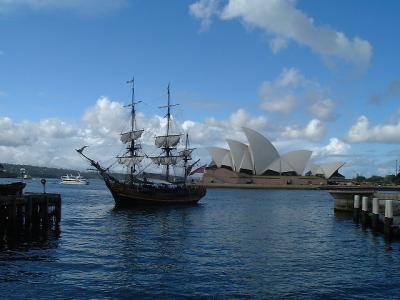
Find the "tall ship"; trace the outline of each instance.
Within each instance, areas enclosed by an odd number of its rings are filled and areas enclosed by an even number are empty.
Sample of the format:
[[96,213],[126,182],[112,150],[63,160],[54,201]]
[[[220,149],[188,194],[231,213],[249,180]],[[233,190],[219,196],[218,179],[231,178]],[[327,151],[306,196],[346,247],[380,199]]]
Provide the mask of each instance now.
[[[153,205],[170,204],[196,204],[206,193],[206,189],[204,185],[194,184],[188,184],[187,178],[193,167],[198,161],[191,163],[192,159],[192,153],[195,148],[189,148],[189,138],[186,133],[185,145],[182,149],[178,149],[182,137],[181,133],[172,132],[171,123],[171,109],[179,104],[171,104],[170,89],[169,84],[167,90],[167,105],[158,108],[166,109],[166,128],[164,134],[155,137],[154,144],[158,148],[159,155],[155,156],[147,155],[142,149],[141,139],[145,129],[137,127],[136,120],[136,105],[142,101],[135,101],[135,93],[134,78],[126,83],[132,84],[132,91],[131,104],[127,105],[130,109],[131,113],[130,124],[130,130],[126,132],[121,133],[120,139],[122,143],[126,145],[126,150],[124,154],[116,157],[118,163],[126,167],[127,171],[126,176],[124,180],[119,180],[113,176],[108,169],[82,152],[87,146],[76,150],[79,154],[89,162],[99,173],[113,197],[117,206]],[[148,161],[161,171],[159,178],[149,178],[144,175],[141,165],[144,161]],[[171,173],[176,169],[180,169],[182,174],[178,175]]]

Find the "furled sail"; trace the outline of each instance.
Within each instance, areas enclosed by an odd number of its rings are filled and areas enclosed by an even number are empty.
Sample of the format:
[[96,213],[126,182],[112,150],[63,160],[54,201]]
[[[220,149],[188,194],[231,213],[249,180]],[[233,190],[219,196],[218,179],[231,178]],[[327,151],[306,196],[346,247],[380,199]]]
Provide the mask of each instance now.
[[179,143],[181,135],[170,135],[166,136],[157,136],[155,140],[155,145],[160,148],[163,147],[173,147],[177,145]]
[[136,130],[134,131],[126,132],[121,134],[121,142],[126,144],[127,143],[133,141],[131,140],[136,140],[140,138],[144,130]]
[[181,161],[184,158],[181,156],[159,156],[157,157],[150,157],[153,162],[154,163],[160,165],[174,165]]
[[133,166],[138,164],[143,160],[145,156],[137,156],[129,157],[131,156],[127,156],[123,157],[118,157],[118,162],[121,164],[123,164],[129,167],[133,167]]
[[194,150],[195,149],[185,149],[181,151],[178,153],[182,156],[190,158],[192,153]]

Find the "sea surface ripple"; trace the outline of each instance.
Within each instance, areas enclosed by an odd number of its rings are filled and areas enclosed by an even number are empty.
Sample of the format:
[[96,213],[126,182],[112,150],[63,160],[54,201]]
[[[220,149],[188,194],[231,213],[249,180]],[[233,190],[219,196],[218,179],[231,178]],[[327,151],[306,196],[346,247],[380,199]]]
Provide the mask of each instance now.
[[[324,191],[209,189],[205,198],[196,206],[125,209],[116,209],[111,195],[100,180],[92,180],[89,186],[71,186],[59,185],[57,180],[48,180],[47,192],[60,192],[62,196],[62,219],[59,233],[49,236],[46,240],[25,242],[17,245],[3,245],[0,251],[0,294],[2,299],[77,299],[163,299],[199,298],[214,299],[250,298],[271,299],[331,299],[400,298],[400,247],[398,242],[387,242],[380,233],[376,235],[355,225],[349,216],[335,215],[331,196]],[[28,181],[26,191],[41,191],[40,180]]]

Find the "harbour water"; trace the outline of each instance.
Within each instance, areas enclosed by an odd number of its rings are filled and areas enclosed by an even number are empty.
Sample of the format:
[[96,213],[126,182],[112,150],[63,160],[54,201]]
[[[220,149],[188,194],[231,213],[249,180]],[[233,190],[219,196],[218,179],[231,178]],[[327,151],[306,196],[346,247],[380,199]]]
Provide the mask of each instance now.
[[[111,195],[100,180],[92,180],[89,186],[69,186],[59,185],[57,180],[48,180],[47,191],[62,193],[62,216],[59,234],[50,235],[46,240],[25,242],[11,246],[3,245],[0,251],[0,294],[2,299],[55,298],[115,299],[126,298],[178,299],[183,298],[282,298],[286,299],[383,298],[400,298],[400,244],[396,242],[387,242],[381,234],[375,235],[353,223],[351,217],[334,214],[332,197],[325,191],[244,190],[226,189],[210,189],[204,199],[197,206],[130,209],[115,209]],[[26,191],[41,191],[40,180],[28,181]]]

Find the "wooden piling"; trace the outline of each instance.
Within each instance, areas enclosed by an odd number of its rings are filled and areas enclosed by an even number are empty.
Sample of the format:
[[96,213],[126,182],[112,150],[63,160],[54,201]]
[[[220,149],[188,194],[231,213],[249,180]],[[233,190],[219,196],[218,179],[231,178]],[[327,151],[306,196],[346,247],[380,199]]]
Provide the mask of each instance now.
[[55,217],[56,225],[58,225],[60,223],[61,219],[61,198],[60,198],[55,201]]
[[55,218],[57,224],[59,224],[61,217],[61,198],[59,194],[47,194],[28,193],[21,195],[0,195],[0,242],[8,239],[9,240],[16,237],[21,233],[30,235],[31,232],[47,232],[51,225],[50,219]]
[[30,197],[28,197],[26,202],[25,211],[25,231],[29,231],[31,230],[32,218],[32,198]]

